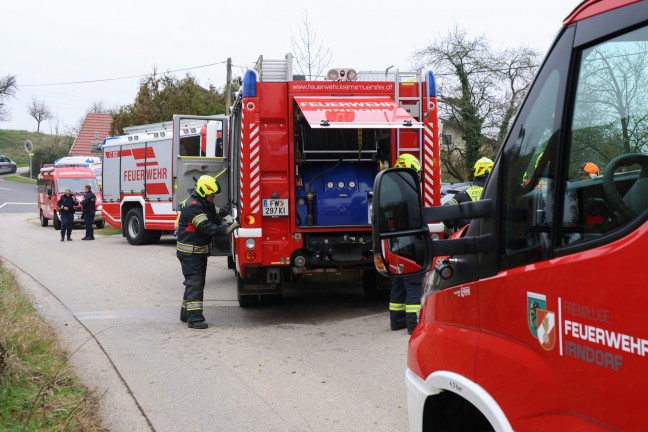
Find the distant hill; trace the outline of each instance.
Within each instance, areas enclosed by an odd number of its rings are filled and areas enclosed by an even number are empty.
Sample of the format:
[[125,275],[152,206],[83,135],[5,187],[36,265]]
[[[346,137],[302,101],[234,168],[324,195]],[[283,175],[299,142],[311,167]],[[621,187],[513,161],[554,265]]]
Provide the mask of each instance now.
[[0,153],[4,154],[14,161],[19,166],[29,166],[29,156],[24,149],[24,143],[27,139],[31,141],[35,150],[44,146],[58,145],[65,146],[69,149],[74,141],[74,137],[69,136],[51,135],[40,133],[21,130],[4,130],[0,129]]

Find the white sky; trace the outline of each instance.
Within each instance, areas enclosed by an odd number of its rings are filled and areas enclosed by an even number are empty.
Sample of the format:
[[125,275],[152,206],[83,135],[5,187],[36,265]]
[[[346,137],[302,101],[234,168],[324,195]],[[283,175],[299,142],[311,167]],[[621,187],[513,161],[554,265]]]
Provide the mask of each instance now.
[[[539,2],[520,0],[459,0],[411,2],[376,0],[367,1],[247,0],[232,2],[209,1],[129,0],[98,1],[78,0],[20,0],[5,2],[2,8],[0,76],[16,75],[19,87],[17,98],[9,100],[12,120],[0,123],[0,129],[36,130],[36,123],[25,111],[33,99],[44,100],[59,120],[59,126],[74,125],[94,101],[102,101],[107,108],[132,103],[139,85],[139,77],[89,84],[32,86],[36,84],[63,83],[147,75],[156,67],[160,72],[188,68],[225,61],[228,57],[232,58],[234,76],[240,75],[262,55],[267,58],[283,58],[291,49],[291,30],[297,36],[302,15],[307,12],[310,23],[325,46],[331,49],[333,56],[331,67],[353,67],[359,70],[384,70],[391,65],[402,70],[411,70],[411,54],[444,34],[456,24],[473,37],[483,34],[495,48],[529,46],[545,53],[566,16],[579,4],[581,0],[546,0]],[[188,71],[206,86],[211,83],[220,88],[225,82],[225,63]],[[51,123],[41,125],[41,132],[50,133],[53,129]],[[180,71],[177,76],[184,77],[187,71]]]

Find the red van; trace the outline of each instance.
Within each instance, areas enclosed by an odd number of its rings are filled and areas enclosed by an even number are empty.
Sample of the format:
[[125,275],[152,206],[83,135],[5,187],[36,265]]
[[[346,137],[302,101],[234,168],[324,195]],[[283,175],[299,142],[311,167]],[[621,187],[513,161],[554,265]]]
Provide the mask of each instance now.
[[[384,245],[375,257],[378,269],[391,275],[426,272],[419,325],[410,340],[406,375],[410,431],[560,431],[645,430],[648,419],[645,402],[648,380],[648,270],[644,266],[648,241],[648,2],[627,0],[586,0],[567,18],[538,73],[504,141],[480,201],[423,209],[416,172],[404,169],[385,170],[375,179],[374,244]],[[470,225],[455,238],[432,241],[425,222],[472,217]],[[583,179],[578,170],[589,161],[599,166],[599,173]],[[399,227],[385,219],[399,214]],[[398,265],[413,260],[417,265]]]
[[[56,230],[60,230],[61,224],[58,214],[59,211],[57,201],[68,187],[80,202],[82,200],[85,192],[85,185],[90,184],[91,188],[97,199],[96,204],[96,210],[94,222],[97,228],[102,228],[106,225],[102,217],[102,200],[94,171],[91,167],[69,166],[57,167],[48,163],[42,167],[37,179],[37,203],[40,221],[43,227],[47,227],[50,219],[53,221],[53,225]],[[81,207],[74,216],[74,222],[83,223]]]

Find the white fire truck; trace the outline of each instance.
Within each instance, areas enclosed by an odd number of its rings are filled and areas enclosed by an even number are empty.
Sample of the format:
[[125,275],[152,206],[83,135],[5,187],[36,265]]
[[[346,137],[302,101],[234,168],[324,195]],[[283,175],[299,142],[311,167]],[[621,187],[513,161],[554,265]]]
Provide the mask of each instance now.
[[[223,140],[227,140],[228,120],[226,116],[197,117],[187,116],[174,116],[174,121],[126,128],[128,135],[106,138],[102,146],[103,156],[103,181],[102,190],[104,199],[103,216],[110,225],[123,230],[123,234],[132,246],[158,242],[163,233],[173,233],[178,205],[194,187],[196,179],[204,174],[215,176],[223,173],[225,162]],[[227,182],[220,182],[224,192],[221,196],[227,197]],[[229,247],[221,247],[225,254],[229,253]],[[221,205],[227,204],[219,201]]]
[[294,279],[314,278],[321,280],[362,279],[365,291],[371,293],[388,278],[378,278],[373,263],[371,220],[374,179],[378,172],[393,165],[399,154],[411,153],[421,161],[423,197],[426,206],[440,205],[440,164],[435,80],[432,72],[424,69],[409,73],[390,70],[379,72],[364,72],[351,69],[332,69],[324,81],[305,81],[292,74],[292,55],[280,60],[271,60],[260,57],[254,68],[245,73],[242,88],[231,110],[229,177],[233,213],[241,225],[232,242],[232,257],[237,279],[239,305],[248,306],[264,300],[276,300],[281,297],[282,283]]

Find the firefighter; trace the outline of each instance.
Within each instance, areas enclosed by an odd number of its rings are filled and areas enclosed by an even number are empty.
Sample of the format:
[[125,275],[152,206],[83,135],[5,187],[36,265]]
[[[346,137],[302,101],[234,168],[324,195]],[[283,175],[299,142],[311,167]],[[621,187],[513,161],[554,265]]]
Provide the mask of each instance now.
[[[480,200],[484,187],[486,181],[493,168],[494,162],[490,159],[482,156],[474,165],[474,172],[472,185],[465,190],[457,193],[445,205],[459,204],[463,202],[476,201]],[[457,230],[470,223],[470,219],[457,219],[457,220],[444,221],[446,228],[453,230]]]
[[214,177],[203,175],[198,180],[195,187],[190,196],[182,203],[178,221],[177,238],[177,256],[181,264],[184,280],[185,289],[181,308],[180,321],[188,323],[188,328],[203,329],[208,328],[203,313],[203,296],[208,258],[211,251],[211,244],[213,236],[221,236],[228,235],[235,229],[239,227],[239,223],[233,222],[227,228],[223,223],[224,212],[214,206],[213,202],[216,194],[221,191]]
[[599,176],[599,169],[597,165],[592,162],[587,162],[580,166],[578,172],[580,180],[587,180],[595,178]]
[[[420,304],[422,284],[424,275],[417,275],[413,276],[396,276],[392,277],[392,285],[390,293],[390,302],[389,306],[390,314],[390,328],[394,331],[407,328],[408,334],[412,334],[416,327],[418,322],[418,314],[421,308]],[[406,153],[399,156],[395,162],[394,166],[414,169],[419,175],[419,180],[421,173],[421,166],[419,160],[411,154]]]
[[96,198],[95,194],[91,190],[91,185],[86,183],[85,188],[85,193],[84,197],[81,202],[81,204],[83,211],[83,216],[86,232],[86,236],[81,240],[95,240],[93,226],[96,209]]

